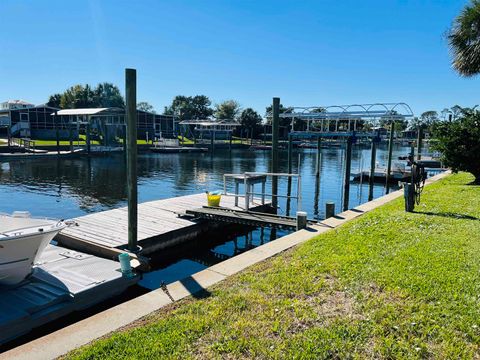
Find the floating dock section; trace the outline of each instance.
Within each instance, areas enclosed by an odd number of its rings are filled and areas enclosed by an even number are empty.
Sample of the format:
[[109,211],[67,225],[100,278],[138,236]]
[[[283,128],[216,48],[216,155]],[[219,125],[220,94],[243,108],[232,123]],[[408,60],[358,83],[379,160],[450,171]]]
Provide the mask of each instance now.
[[30,277],[22,283],[14,287],[0,287],[0,344],[3,344],[15,338],[27,333],[33,329],[66,315],[74,311],[85,309],[123,292],[130,286],[139,281],[139,276],[128,278],[122,275],[119,263],[109,260],[96,257],[92,255],[70,250],[59,246],[48,245]]
[[[205,220],[197,220],[183,217],[187,210],[199,208],[207,204],[207,195],[203,193],[141,203],[138,207],[138,245],[142,247],[141,256],[146,256],[153,253],[193,239],[201,234],[206,232],[214,227],[222,226],[222,224],[212,224]],[[79,226],[64,229],[56,238],[59,244],[73,249],[108,258],[116,258],[121,251],[127,248],[128,242],[128,211],[126,206],[118,209],[109,210],[79,217],[74,219]],[[222,196],[220,206],[232,210],[244,210],[241,205],[235,206],[235,195]],[[261,204],[261,199],[254,199],[249,206],[249,210],[259,212],[268,211],[270,207],[269,203]],[[243,196],[238,196],[238,204],[244,204],[245,200]]]

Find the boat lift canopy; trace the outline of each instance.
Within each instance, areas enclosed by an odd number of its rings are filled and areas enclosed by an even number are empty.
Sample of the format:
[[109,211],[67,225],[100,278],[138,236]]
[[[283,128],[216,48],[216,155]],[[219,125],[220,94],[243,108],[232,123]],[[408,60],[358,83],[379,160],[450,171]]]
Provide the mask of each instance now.
[[179,122],[179,125],[193,125],[195,126],[194,130],[201,132],[216,132],[220,131],[225,132],[231,132],[237,127],[241,125],[241,124],[235,121],[229,120],[217,120],[215,121],[206,119],[208,120],[186,120]]
[[[402,102],[398,103],[385,103],[363,104],[320,106],[296,107],[290,107],[278,116],[284,119],[291,119],[290,128],[290,133],[304,133],[321,133],[333,135],[348,135],[359,130],[359,126],[361,123],[364,135],[368,135],[364,128],[365,124],[369,130],[379,126],[379,120],[390,121],[394,120],[403,121],[414,116],[413,112],[408,104]],[[294,131],[294,120],[306,122],[306,131]],[[267,118],[272,118],[272,112],[268,112]]]

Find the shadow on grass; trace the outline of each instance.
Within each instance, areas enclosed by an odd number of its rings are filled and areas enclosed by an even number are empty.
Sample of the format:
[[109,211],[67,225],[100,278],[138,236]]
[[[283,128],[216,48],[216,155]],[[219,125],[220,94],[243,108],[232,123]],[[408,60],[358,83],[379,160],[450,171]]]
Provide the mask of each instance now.
[[438,213],[431,212],[427,212],[413,211],[413,213],[426,215],[433,216],[437,216],[449,218],[460,219],[469,220],[480,221],[480,218],[475,217],[473,216],[461,214],[446,212],[436,212]]

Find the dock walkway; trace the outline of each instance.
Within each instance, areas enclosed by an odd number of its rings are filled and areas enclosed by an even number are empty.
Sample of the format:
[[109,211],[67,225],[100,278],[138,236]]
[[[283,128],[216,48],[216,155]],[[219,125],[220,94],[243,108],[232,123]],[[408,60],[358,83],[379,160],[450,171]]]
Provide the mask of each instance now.
[[56,245],[48,245],[34,269],[32,276],[16,287],[0,287],[0,345],[26,333],[35,328],[75,311],[84,309],[123,292],[126,288],[134,284],[139,280],[139,275],[132,278],[123,277],[120,271],[120,263],[74,251]]
[[[183,196],[160,200],[145,202],[138,205],[138,245],[142,247],[141,255],[146,255],[192,239],[205,232],[212,226],[219,226],[208,222],[184,218],[178,215],[185,215],[187,210],[201,207],[207,204],[207,198],[205,193]],[[118,209],[109,210],[79,217],[74,219],[79,226],[66,228],[55,238],[59,243],[73,249],[109,258],[116,258],[121,251],[127,247],[128,241],[128,223],[127,219],[128,211],[126,206]],[[235,197],[231,195],[223,195],[220,206],[233,210],[243,210],[244,197],[239,196],[239,206],[235,206]],[[263,211],[269,207],[268,203],[262,205],[260,199],[254,199],[249,206],[251,211]]]

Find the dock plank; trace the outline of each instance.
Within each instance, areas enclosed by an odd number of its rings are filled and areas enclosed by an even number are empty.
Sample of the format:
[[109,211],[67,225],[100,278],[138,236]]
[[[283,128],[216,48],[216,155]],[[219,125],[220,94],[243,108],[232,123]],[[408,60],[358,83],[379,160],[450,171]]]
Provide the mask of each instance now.
[[[138,241],[141,246],[154,247],[158,248],[158,243],[168,242],[169,246],[177,240],[182,241],[188,238],[198,235],[201,221],[180,217],[179,214],[185,215],[187,210],[207,205],[206,193],[201,193],[171,198],[146,202],[138,204]],[[80,226],[65,229],[59,237],[59,244],[66,243],[71,246],[77,243],[82,250],[91,249],[91,253],[100,256],[105,247],[120,249],[125,248],[128,243],[128,210],[126,206],[121,208],[104,211],[79,217],[74,219]],[[223,195],[221,201],[221,206],[233,210],[243,210],[244,198],[239,197],[238,202],[239,206],[235,206],[235,197],[231,195]],[[254,199],[250,205],[252,209],[258,209],[262,206],[259,199]],[[95,252],[95,246],[102,247],[101,251]]]

